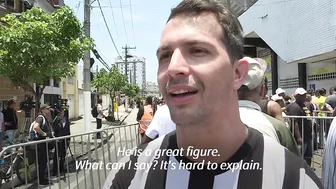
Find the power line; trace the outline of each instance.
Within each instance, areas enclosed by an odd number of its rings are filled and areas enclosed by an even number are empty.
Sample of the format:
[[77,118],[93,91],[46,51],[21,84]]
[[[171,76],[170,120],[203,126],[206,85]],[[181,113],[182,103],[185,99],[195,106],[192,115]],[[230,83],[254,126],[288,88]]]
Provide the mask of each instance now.
[[127,31],[126,30],[125,22],[123,10],[122,1],[120,0],[120,5],[122,16],[123,23],[126,40],[126,43],[128,43]]
[[104,21],[110,37],[114,46],[114,47],[117,52],[119,56],[121,56],[116,45],[112,36],[106,20],[104,13],[101,7],[100,2],[101,1],[97,0],[98,4],[99,7]]
[[136,45],[135,41],[134,26],[133,18],[132,7],[132,0],[129,0],[130,7],[131,19],[132,28],[133,36],[134,45]]
[[117,36],[118,39],[119,37],[117,27],[115,19],[113,10],[112,5],[112,4],[111,0],[109,0],[110,6],[111,11],[114,24]]

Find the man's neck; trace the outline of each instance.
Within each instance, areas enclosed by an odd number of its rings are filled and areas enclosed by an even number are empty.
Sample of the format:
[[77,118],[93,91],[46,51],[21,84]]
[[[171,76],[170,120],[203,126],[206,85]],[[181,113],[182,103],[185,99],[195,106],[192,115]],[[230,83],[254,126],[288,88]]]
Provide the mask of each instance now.
[[[209,118],[209,120],[203,122],[197,125],[183,126],[176,126],[177,140],[177,144],[179,148],[183,147],[183,149],[187,149],[190,145],[195,149],[211,149],[218,150],[220,156],[211,156],[199,157],[198,159],[194,159],[184,153],[185,156],[192,161],[201,162],[202,160],[220,163],[229,159],[240,147],[245,141],[247,137],[248,132],[247,128],[240,119],[238,105],[237,108],[226,111],[216,111],[215,115]],[[225,118],[222,116],[225,115]]]

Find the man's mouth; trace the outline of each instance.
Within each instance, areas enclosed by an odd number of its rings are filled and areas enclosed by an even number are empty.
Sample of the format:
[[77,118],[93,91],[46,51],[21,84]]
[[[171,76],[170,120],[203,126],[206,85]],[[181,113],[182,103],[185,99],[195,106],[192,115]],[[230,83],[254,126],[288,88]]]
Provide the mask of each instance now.
[[173,91],[169,93],[172,97],[182,97],[195,94],[199,91],[195,90],[185,90],[181,89],[179,90]]

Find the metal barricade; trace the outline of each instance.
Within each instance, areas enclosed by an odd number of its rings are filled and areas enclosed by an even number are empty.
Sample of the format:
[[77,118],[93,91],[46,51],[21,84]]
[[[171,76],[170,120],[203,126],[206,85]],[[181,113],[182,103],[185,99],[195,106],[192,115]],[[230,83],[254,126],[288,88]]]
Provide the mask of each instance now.
[[[138,131],[138,124],[129,124],[131,125],[112,126],[90,132],[68,136],[46,139],[45,140],[33,141],[12,145],[3,149],[0,153],[0,158],[5,160],[4,164],[0,165],[1,169],[1,189],[14,188],[30,188],[38,185],[43,179],[40,177],[43,175],[47,180],[51,182],[46,185],[49,188],[57,188],[61,189],[66,188],[76,188],[80,189],[87,188],[102,188],[110,169],[120,169],[118,162],[126,153],[131,153],[130,149],[134,148],[140,144],[140,135]],[[44,174],[39,174],[39,167],[43,166],[42,158],[46,161],[46,170]],[[98,139],[96,135],[100,133],[102,138]]]
[[[295,139],[295,126],[294,128],[295,123],[301,123],[299,126],[304,134],[305,126],[305,121],[309,119],[312,128],[312,132],[311,149],[307,150],[312,150],[313,154],[312,161],[312,166],[316,171],[316,167],[320,169],[322,167],[322,163],[323,153],[328,131],[331,123],[334,118],[335,117],[330,117],[310,116],[284,116],[285,120],[288,124],[291,131]],[[301,157],[304,158],[305,146],[306,146],[308,142],[306,141],[302,133],[302,145],[298,145],[299,148],[301,152]]]

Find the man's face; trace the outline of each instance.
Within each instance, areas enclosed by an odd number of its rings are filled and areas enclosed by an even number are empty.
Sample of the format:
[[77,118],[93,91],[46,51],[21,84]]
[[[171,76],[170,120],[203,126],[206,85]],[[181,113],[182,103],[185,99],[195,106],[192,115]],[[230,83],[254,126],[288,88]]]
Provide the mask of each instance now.
[[50,108],[45,108],[43,109],[42,110],[42,114],[46,116],[50,116],[51,114]]
[[296,97],[296,101],[300,103],[302,103],[306,102],[306,94],[300,95],[301,94],[297,94]]
[[16,103],[14,103],[9,106],[13,109],[17,108],[16,107]]
[[279,94],[278,95],[278,96],[285,97],[285,93],[284,92]]
[[[201,16],[192,18],[190,17],[176,17],[169,21],[164,29],[157,54],[159,64],[158,69],[158,82],[160,90],[170,110],[172,120],[177,124],[181,125],[198,123],[209,116],[211,117],[213,112],[224,107],[228,109],[227,105],[233,96],[237,98],[235,92],[241,85],[246,76],[248,67],[247,61],[242,60],[233,65],[231,64],[229,56],[225,47],[221,40],[223,35],[221,27],[213,15],[205,14]],[[236,69],[243,67],[244,73]]]

